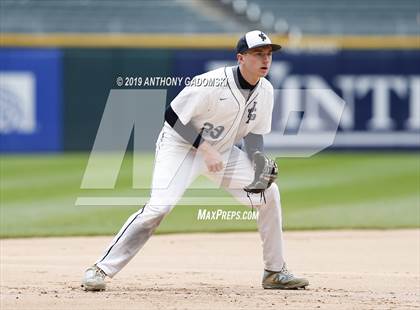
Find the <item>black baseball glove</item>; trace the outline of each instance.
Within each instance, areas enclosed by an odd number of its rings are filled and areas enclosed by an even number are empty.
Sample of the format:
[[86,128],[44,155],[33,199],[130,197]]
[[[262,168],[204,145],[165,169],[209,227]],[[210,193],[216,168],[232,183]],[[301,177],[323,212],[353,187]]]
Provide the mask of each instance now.
[[278,168],[276,162],[258,151],[258,152],[254,153],[253,157],[253,161],[255,173],[253,182],[243,188],[248,193],[264,193],[265,190],[270,187],[272,183],[276,180],[278,173]]

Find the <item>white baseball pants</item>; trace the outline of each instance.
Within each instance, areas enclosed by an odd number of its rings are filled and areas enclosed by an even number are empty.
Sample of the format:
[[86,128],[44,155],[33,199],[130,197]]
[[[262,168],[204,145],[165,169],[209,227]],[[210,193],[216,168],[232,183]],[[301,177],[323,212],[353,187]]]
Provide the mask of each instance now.
[[265,193],[266,203],[261,204],[259,195],[252,195],[248,198],[242,187],[251,183],[254,177],[254,172],[252,165],[245,152],[234,146],[231,151],[222,153],[225,169],[217,173],[210,173],[207,168],[201,156],[192,149],[178,142],[179,137],[175,137],[176,133],[170,129],[164,127],[158,139],[150,200],[143,208],[131,215],[103,254],[96,263],[108,276],[112,277],[120,271],[135,255],[151,236],[162,220],[172,209],[180,199],[185,191],[198,175],[202,174],[218,184],[229,192],[239,201],[251,207],[251,202],[258,209],[259,213],[257,224],[262,243],[265,269],[276,271],[280,271],[284,263],[283,253],[282,222],[280,196],[277,185],[273,183]]

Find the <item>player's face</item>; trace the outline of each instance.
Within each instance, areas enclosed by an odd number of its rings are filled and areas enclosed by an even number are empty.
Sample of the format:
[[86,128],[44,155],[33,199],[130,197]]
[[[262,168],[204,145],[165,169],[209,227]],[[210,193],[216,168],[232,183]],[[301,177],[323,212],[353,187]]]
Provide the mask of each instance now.
[[238,58],[240,63],[245,70],[251,75],[257,77],[265,77],[268,73],[271,65],[272,59],[272,46],[266,46],[264,47],[260,47],[249,50],[243,54]]

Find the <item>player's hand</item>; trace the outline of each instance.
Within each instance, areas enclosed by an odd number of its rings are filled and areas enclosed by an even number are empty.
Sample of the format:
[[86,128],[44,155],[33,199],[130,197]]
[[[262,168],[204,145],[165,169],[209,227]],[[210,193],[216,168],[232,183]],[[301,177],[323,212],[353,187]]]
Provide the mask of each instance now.
[[218,151],[212,147],[209,143],[205,141],[199,146],[198,150],[203,156],[205,163],[207,167],[210,172],[217,172],[223,169],[223,161],[222,157]]

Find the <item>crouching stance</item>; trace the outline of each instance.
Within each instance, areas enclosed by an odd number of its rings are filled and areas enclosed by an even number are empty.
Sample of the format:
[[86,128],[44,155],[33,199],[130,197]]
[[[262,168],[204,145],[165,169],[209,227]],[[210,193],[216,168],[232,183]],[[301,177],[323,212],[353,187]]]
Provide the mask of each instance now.
[[[277,165],[263,153],[263,135],[270,132],[273,107],[273,87],[265,77],[268,73],[272,59],[272,52],[280,49],[280,45],[272,44],[269,38],[261,31],[252,31],[245,34],[237,43],[236,50],[238,66],[220,68],[195,77],[190,86],[183,89],[168,107],[165,113],[165,122],[157,141],[151,193],[148,203],[128,219],[114,239],[94,265],[86,270],[82,285],[87,290],[105,290],[105,277],[112,278],[131,260],[147,241],[163,219],[174,207],[192,182],[200,175],[204,175],[234,196],[238,201],[248,206],[258,208],[259,215],[257,220],[258,230],[262,241],[264,268],[262,286],[266,289],[294,289],[303,288],[309,285],[306,279],[296,277],[288,271],[283,255],[283,240],[281,206],[279,189],[274,181],[277,175]],[[198,83],[205,80],[212,81],[226,81],[215,86],[204,86],[212,83]],[[244,140],[244,151],[234,145]]]

